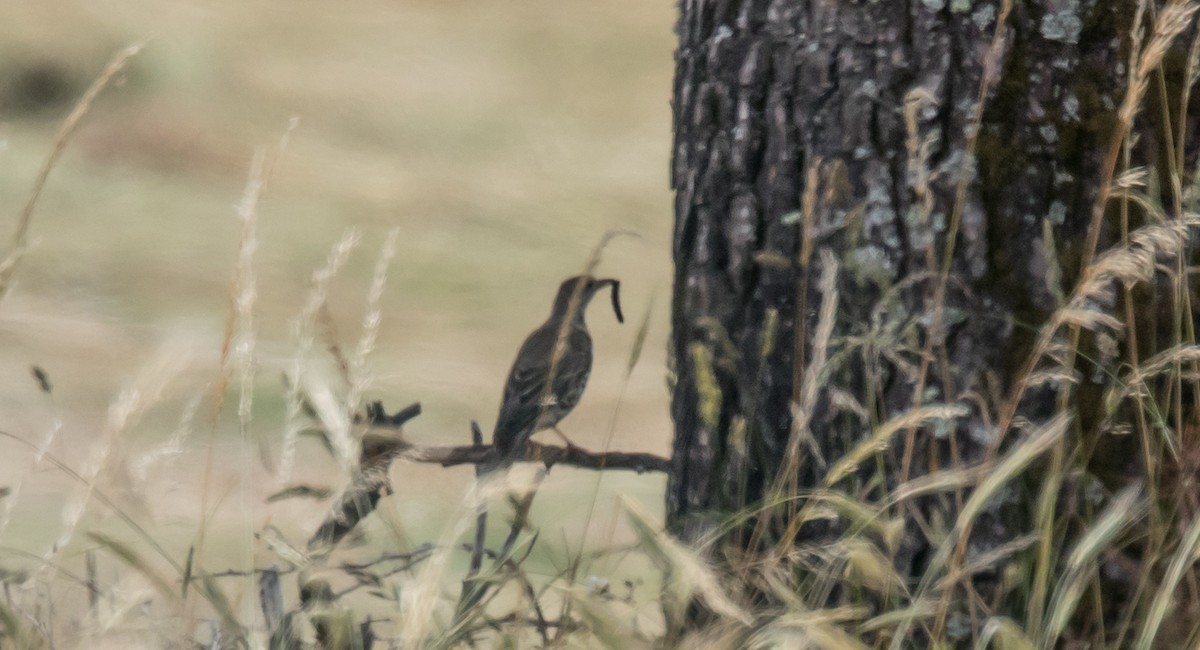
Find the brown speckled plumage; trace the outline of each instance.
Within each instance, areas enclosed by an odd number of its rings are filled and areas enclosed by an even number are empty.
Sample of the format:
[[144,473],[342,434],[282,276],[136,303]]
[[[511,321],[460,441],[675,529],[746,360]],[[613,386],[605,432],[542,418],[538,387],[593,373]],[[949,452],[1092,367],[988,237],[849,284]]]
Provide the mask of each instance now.
[[592,341],[585,324],[584,311],[592,298],[601,288],[618,285],[616,280],[577,276],[563,282],[558,291],[552,312],[546,322],[532,332],[521,347],[509,373],[493,437],[500,464],[506,465],[521,454],[530,438],[538,431],[553,427],[577,405],[587,384],[592,364]]

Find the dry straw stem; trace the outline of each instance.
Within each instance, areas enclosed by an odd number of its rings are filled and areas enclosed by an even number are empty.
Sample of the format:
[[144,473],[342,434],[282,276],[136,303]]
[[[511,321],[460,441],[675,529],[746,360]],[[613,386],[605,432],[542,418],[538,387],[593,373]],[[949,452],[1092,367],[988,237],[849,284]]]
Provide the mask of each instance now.
[[843,558],[845,565],[844,584],[864,587],[885,599],[892,599],[906,594],[904,581],[894,568],[892,560],[887,556],[873,543],[862,537],[849,537],[838,542],[834,548]]
[[382,298],[387,279],[388,269],[395,255],[399,228],[390,229],[384,240],[374,270],[366,302],[366,307],[362,324],[362,332],[349,365],[351,373],[350,390],[346,400],[346,408],[351,411],[358,408],[361,396],[371,382],[368,365],[368,359],[376,344],[382,320]]
[[1121,379],[1122,388],[1113,394],[1109,399],[1107,410],[1114,411],[1117,404],[1132,395],[1137,394],[1148,395],[1150,390],[1147,383],[1148,379],[1168,371],[1179,365],[1200,362],[1200,345],[1193,345],[1170,348],[1148,359],[1139,366],[1132,369],[1126,376]]
[[[808,492],[799,492],[788,501],[804,501],[804,506],[795,517],[788,521],[788,529],[780,537],[784,540],[793,540],[803,525],[812,521],[824,519],[836,520],[846,525],[848,535],[855,535],[866,532],[879,537],[890,551],[896,550],[904,534],[904,521],[899,518],[887,518],[886,512],[871,505],[857,500],[844,492],[833,490],[815,490]],[[779,556],[781,557],[794,549],[789,545],[781,545]]]
[[1015,621],[1006,617],[990,617],[985,623],[975,646],[975,650],[986,650],[993,648],[1000,650],[1034,650],[1035,646],[1033,642]]
[[1037,543],[1039,539],[1038,535],[1030,533],[973,557],[969,563],[959,569],[948,572],[934,587],[938,590],[953,588],[955,583],[981,572],[995,567],[1014,555],[1023,551]]
[[312,274],[311,287],[305,302],[292,327],[296,343],[296,350],[290,368],[290,386],[285,399],[286,404],[284,430],[278,479],[285,484],[289,480],[294,467],[296,444],[302,425],[301,415],[308,357],[315,343],[315,323],[319,311],[326,300],[330,284],[361,239],[358,231],[350,228],[335,245],[327,257],[325,265]]
[[[840,268],[836,257],[828,248],[819,250],[822,268],[818,286],[822,297],[816,330],[813,337],[812,356],[802,376],[798,392],[798,400],[791,404],[793,417],[784,459],[770,493],[777,496],[796,493],[798,489],[801,442],[806,442],[816,461],[823,467],[825,460],[809,427],[809,420],[816,407],[823,376],[826,369],[829,346],[835,324],[839,294],[837,287],[837,280]],[[760,517],[749,546],[753,549],[764,536],[773,517]],[[796,516],[796,503],[789,500],[786,515],[793,521]],[[697,372],[698,386],[703,377]]]
[[[209,514],[209,496],[212,477],[217,419],[224,406],[225,395],[233,370],[230,364],[231,354],[236,352],[240,384],[238,413],[239,427],[243,447],[248,445],[251,433],[251,420],[255,366],[254,359],[256,340],[254,309],[257,299],[257,287],[253,263],[259,243],[257,236],[258,207],[263,193],[268,186],[279,158],[286,149],[291,134],[299,124],[298,119],[293,117],[283,134],[274,155],[268,158],[263,148],[256,149],[241,198],[236,207],[236,215],[241,224],[238,252],[230,287],[231,308],[227,317],[219,360],[218,378],[213,387],[214,403],[209,424],[209,434],[201,488],[199,525],[195,547],[196,556],[202,557]],[[246,488],[250,475],[250,453],[244,449],[242,455],[242,489],[239,494],[241,511],[249,513]],[[221,595],[215,591],[209,598],[213,602]],[[251,545],[247,545],[246,552],[250,552]]]
[[[923,598],[931,589],[956,550],[960,540],[972,526],[975,519],[998,493],[1000,489],[1053,447],[1064,435],[1071,420],[1068,413],[1060,413],[1051,421],[1029,434],[1026,439],[1019,442],[987,472],[986,477],[969,498],[955,520],[953,528],[939,547],[929,564],[916,592],[916,599]],[[909,632],[911,621],[905,621],[898,629],[890,646],[891,650],[901,650]],[[939,620],[945,617],[954,588],[943,589],[938,613]],[[955,561],[952,571],[963,564]]]
[[[807,324],[807,306],[809,278],[813,243],[813,230],[816,219],[816,209],[820,186],[820,168],[823,161],[818,157],[809,166],[806,174],[805,187],[801,203],[801,247],[797,260],[800,271],[797,287],[797,302],[795,314],[795,332],[793,344],[794,354],[793,377],[793,402],[801,402],[802,374],[806,366]],[[783,260],[786,266],[788,260]]]
[[[253,542],[250,521],[251,506],[250,487],[253,479],[252,426],[252,410],[254,390],[256,333],[254,311],[258,296],[254,262],[254,257],[259,244],[257,234],[257,207],[266,182],[265,153],[260,149],[253,160],[250,175],[241,200],[237,207],[237,216],[242,225],[242,231],[236,268],[236,326],[235,350],[237,361],[239,382],[238,421],[241,447],[238,504],[244,528],[241,552],[243,566],[253,566]],[[248,619],[253,617],[253,602],[248,598],[242,605]],[[253,594],[253,577],[246,577],[247,589]]]
[[695,596],[717,615],[749,627],[753,621],[752,615],[734,600],[722,585],[720,577],[696,552],[683,546],[669,534],[659,529],[637,505],[628,499],[622,498],[623,505],[645,551],[664,573],[665,589],[672,594],[674,603],[668,603],[667,606],[684,607]]
[[872,455],[887,448],[895,434],[903,430],[914,429],[932,421],[941,420],[950,420],[968,415],[968,408],[960,405],[924,406],[923,407],[906,412],[881,425],[871,436],[864,440],[835,464],[824,477],[823,484],[828,487],[833,485],[852,472],[861,463]]
[[[575,313],[581,308],[581,301],[584,283],[576,283],[558,333],[551,357],[545,383],[539,401],[541,411],[538,415],[539,420],[543,417],[545,410],[554,402],[550,397],[553,392],[553,386],[557,376],[558,366],[566,349],[565,343],[570,333]],[[622,236],[639,236],[635,231],[624,229],[611,229],[606,231],[589,256],[583,271],[583,275],[592,275],[601,262],[603,253],[607,246],[615,239]],[[614,287],[614,296],[618,295]]]
[[34,208],[52,170],[84,116],[88,113],[94,100],[131,59],[141,51],[145,44],[139,43],[130,46],[117,53],[100,75],[88,88],[57,131],[52,144],[50,153],[39,172],[31,192],[18,218],[17,225],[8,255],[0,263],[0,300],[10,288],[12,276],[18,264],[28,249],[28,236]]
[[[1054,647],[1055,642],[1066,629],[1083,593],[1093,576],[1099,571],[1098,558],[1119,534],[1141,519],[1149,509],[1149,504],[1140,495],[1142,488],[1141,484],[1128,487],[1110,501],[1102,514],[1089,528],[1087,532],[1076,544],[1067,558],[1065,574],[1061,576],[1050,601],[1045,627],[1039,634],[1037,630],[1029,630],[1039,637],[1039,645],[1044,648]],[[1030,607],[1042,607],[1042,603],[1031,603]]]
[[972,466],[954,469],[939,470],[910,480],[896,487],[889,496],[887,507],[891,508],[896,504],[910,500],[920,496],[964,488],[978,483],[986,477],[989,468],[981,463]]
[[[640,359],[648,333],[655,304],[655,299],[653,293],[642,318],[627,361],[618,397],[610,416],[605,440],[601,449],[606,452],[611,449],[617,426],[620,408],[627,390],[632,373]],[[583,539],[588,539],[596,509],[600,491],[600,484],[604,477],[604,472],[597,472],[587,507],[587,513],[581,529]],[[614,516],[607,536],[610,543],[614,534],[618,518]],[[577,571],[573,570],[570,575],[570,582],[574,582]],[[573,569],[578,569],[579,563],[574,563]]]
[[1193,520],[1182,536],[1158,589],[1151,602],[1135,645],[1136,650],[1149,650],[1155,647],[1155,638],[1164,619],[1172,607],[1174,593],[1187,572],[1195,562],[1200,548],[1200,514],[1193,513]]
[[8,480],[12,481],[7,488],[9,492],[3,496],[3,508],[0,512],[0,533],[4,532],[11,521],[12,514],[20,498],[26,483],[39,469],[45,457],[54,441],[63,428],[63,420],[56,416],[52,424],[44,436],[41,443],[37,445],[33,457],[30,462],[23,467],[15,480],[10,477]]
[[822,298],[816,330],[814,334],[812,358],[804,373],[800,387],[798,409],[801,415],[798,421],[793,422],[783,474],[790,477],[794,483],[799,461],[799,444],[804,432],[808,434],[811,450],[820,463],[825,463],[822,455],[808,428],[809,420],[815,409],[827,361],[829,346],[836,320],[839,293],[837,289],[837,280],[840,269],[835,255],[828,249],[820,249],[819,254],[822,266],[819,288]]
[[[1013,7],[1013,0],[1002,0],[996,19],[992,39],[984,59],[980,84],[964,147],[964,151],[942,255],[940,273],[934,289],[931,308],[932,326],[927,333],[913,395],[913,408],[919,407],[924,399],[924,388],[930,365],[935,357],[935,347],[944,347],[944,308],[947,288],[953,264],[956,242],[967,200],[968,185],[974,177],[971,170],[983,119],[987,95],[995,85],[1004,60],[1004,51],[1007,44],[1007,19]],[[906,435],[899,480],[903,482],[909,479],[915,442],[915,431],[908,431]],[[942,392],[951,399],[955,398],[951,386],[945,385]],[[949,382],[950,378],[947,369],[943,367],[943,382]],[[913,96],[914,103],[921,101],[920,96]],[[909,133],[909,139],[916,139],[916,133]]]
[[56,540],[45,556],[48,562],[57,559],[72,537],[82,517],[111,454],[123,434],[130,429],[150,406],[159,401],[166,387],[186,363],[186,356],[175,348],[161,350],[154,360],[142,371],[136,380],[122,391],[110,406],[105,424],[93,447],[89,458],[79,475],[85,488],[65,505],[62,512],[62,528]]
[[906,607],[893,609],[885,612],[864,622],[859,628],[859,633],[867,634],[886,630],[890,630],[905,621],[925,620],[932,617],[935,612],[935,603],[927,599],[914,600]]
[[[1090,305],[1090,301],[1102,301],[1110,292],[1114,283],[1136,284],[1152,279],[1158,256],[1178,256],[1183,240],[1180,233],[1198,222],[1190,216],[1181,222],[1149,225],[1139,229],[1130,235],[1128,244],[1109,251],[1086,267],[1065,307],[1056,311],[1042,328],[997,421],[996,432],[986,451],[984,463],[986,473],[991,473],[991,466],[1016,418],[1018,406],[1029,387],[1037,366],[1055,346],[1055,339],[1063,325],[1069,325],[1071,342],[1067,349],[1067,360],[1063,362],[1063,372],[1069,376],[1073,374],[1074,353],[1081,328],[1120,328],[1120,322],[1100,312]],[[956,566],[961,565],[973,527],[973,519],[960,517],[961,524],[955,527],[959,545],[952,563]],[[943,596],[943,605],[937,628],[943,624],[949,601],[949,590]],[[1051,522],[1054,518],[1044,509],[1043,523]],[[1041,573],[1037,583],[1044,585],[1048,575]],[[1043,544],[1043,557],[1049,547]],[[1053,503],[1044,499],[1044,505]],[[1041,610],[1033,610],[1037,616]]]
[[1081,266],[1087,268],[1096,252],[1105,210],[1108,202],[1117,161],[1121,147],[1132,128],[1134,119],[1145,95],[1151,73],[1157,70],[1171,44],[1187,27],[1200,5],[1179,0],[1171,0],[1158,16],[1152,36],[1146,47],[1140,48],[1141,19],[1146,6],[1146,0],[1138,3],[1132,27],[1131,40],[1134,50],[1140,52],[1136,65],[1131,70],[1131,75],[1118,115],[1118,120],[1101,173],[1101,177],[1088,231]]
[[749,637],[744,647],[751,649],[761,649],[786,647],[803,648],[816,648],[824,650],[867,650],[869,647],[842,628],[846,624],[862,618],[866,609],[844,607],[804,611],[789,611],[772,620]]

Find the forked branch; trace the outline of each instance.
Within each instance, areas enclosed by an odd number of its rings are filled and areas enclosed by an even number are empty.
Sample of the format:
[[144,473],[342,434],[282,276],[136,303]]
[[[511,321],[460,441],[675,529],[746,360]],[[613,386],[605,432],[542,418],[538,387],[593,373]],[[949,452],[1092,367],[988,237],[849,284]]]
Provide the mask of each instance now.
[[[366,413],[355,418],[357,422],[369,425],[372,429],[363,437],[358,475],[309,542],[310,549],[336,544],[375,508],[380,498],[392,490],[387,470],[394,460],[401,459],[412,462],[435,463],[447,467],[462,465],[482,465],[494,456],[493,446],[475,443],[462,446],[422,446],[409,443],[398,431],[403,425],[420,414],[420,405],[415,403],[389,416],[379,401],[367,406]],[[653,454],[618,452],[594,452],[575,446],[562,447],[529,442],[520,461],[539,462],[549,468],[560,465],[597,470],[621,470],[638,472],[668,472],[669,460]]]

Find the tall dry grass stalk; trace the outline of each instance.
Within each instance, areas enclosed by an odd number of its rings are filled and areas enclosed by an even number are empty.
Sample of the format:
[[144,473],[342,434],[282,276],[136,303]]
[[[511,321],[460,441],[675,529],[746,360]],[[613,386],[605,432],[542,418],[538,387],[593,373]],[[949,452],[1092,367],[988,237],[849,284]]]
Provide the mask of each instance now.
[[[254,260],[259,245],[258,234],[258,206],[269,177],[265,152],[260,149],[255,156],[247,184],[236,211],[242,227],[236,269],[235,319],[237,323],[233,350],[237,368],[239,391],[237,414],[240,442],[239,457],[240,461],[238,501],[243,537],[240,562],[241,567],[253,567],[254,550],[252,515],[254,508],[254,472],[253,407],[256,358],[257,333],[255,319],[255,307],[258,297],[258,286]],[[248,626],[254,619],[254,602],[247,598],[243,603],[242,616]],[[251,576],[245,582],[247,593],[253,593],[254,582]]]
[[[212,408],[201,487],[199,522],[193,554],[202,564],[210,513],[209,502],[213,473],[217,419],[223,408],[227,389],[236,365],[239,382],[238,426],[241,449],[238,498],[247,537],[241,564],[252,567],[253,557],[252,528],[248,525],[251,511],[253,464],[252,414],[256,359],[255,354],[257,335],[254,312],[258,297],[254,260],[259,246],[258,231],[259,205],[280,157],[286,149],[292,133],[299,126],[299,120],[293,116],[281,137],[277,149],[269,156],[265,148],[258,148],[253,156],[244,189],[235,211],[240,227],[238,251],[230,286],[231,307],[227,317],[218,364],[218,377],[213,386],[214,404]],[[253,609],[247,604],[244,614],[253,618]],[[208,590],[212,601],[219,592],[214,588]],[[190,625],[192,613],[190,607],[187,616]]]
[[188,442],[194,432],[194,425],[205,395],[211,387],[206,387],[203,391],[199,392],[184,405],[174,432],[165,442],[140,455],[132,467],[133,478],[142,488],[146,488],[152,471],[157,470],[167,473],[174,468],[174,464],[186,451]]
[[[835,325],[839,298],[837,283],[840,268],[836,257],[828,249],[821,249],[818,254],[821,261],[821,274],[818,284],[818,290],[822,297],[812,344],[812,356],[802,374],[800,385],[793,393],[796,398],[791,405],[794,416],[780,469],[773,484],[767,492],[771,501],[782,495],[797,493],[800,470],[802,464],[801,445],[811,453],[815,462],[824,467],[825,460],[809,427],[809,420],[816,407],[820,387],[824,381],[830,342]],[[750,541],[749,548],[756,548],[765,537],[775,516],[761,517]],[[794,521],[797,516],[796,503],[786,500],[787,509],[777,515],[786,521]],[[797,327],[801,326],[798,318]]]
[[139,43],[130,46],[117,53],[84,93],[57,131],[52,142],[49,155],[40,170],[29,195],[19,215],[9,252],[0,263],[0,301],[10,289],[13,275],[30,244],[29,235],[34,210],[51,172],[75,131],[89,111],[96,98],[143,48],[144,44]]
[[346,408],[352,412],[358,409],[363,394],[372,381],[369,370],[369,358],[376,345],[382,320],[382,298],[387,279],[388,268],[395,255],[399,228],[392,228],[388,232],[381,247],[368,292],[365,311],[362,322],[362,332],[349,363],[351,377],[350,386],[346,400]]
[[64,425],[62,419],[56,414],[41,441],[35,448],[33,457],[28,465],[22,469],[20,473],[8,487],[9,491],[5,496],[0,514],[0,535],[6,530],[11,521],[13,512],[22,495],[23,489],[29,479],[43,464],[46,455],[62,430]]
[[[306,382],[308,361],[316,341],[316,322],[319,311],[326,302],[331,283],[361,240],[360,232],[350,228],[334,246],[328,255],[325,264],[313,273],[308,294],[299,314],[293,321],[292,328],[296,348],[289,369],[289,385],[285,398],[286,408],[278,477],[279,483],[287,483],[290,479],[294,468],[297,438],[303,426],[301,415]],[[353,463],[353,459],[338,458],[341,464]],[[336,432],[348,431],[348,427],[339,427]],[[348,420],[348,418],[337,418],[332,421]]]
[[[174,346],[164,346],[132,383],[122,390],[110,406],[105,422],[93,444],[82,469],[75,476],[80,483],[78,491],[69,497],[60,514],[60,530],[54,541],[44,554],[40,570],[49,568],[49,575],[43,577],[47,584],[52,584],[57,576],[59,563],[67,546],[72,540],[100,483],[114,451],[120,446],[122,438],[149,408],[160,401],[167,387],[187,364],[188,353]],[[119,509],[109,498],[103,497],[106,505]],[[145,532],[135,525],[135,531]],[[127,520],[127,515],[119,512]]]
[[[934,359],[940,359],[943,394],[954,394],[945,351],[944,309],[962,217],[966,206],[974,161],[988,96],[998,83],[1008,44],[1008,17],[1013,7],[1013,0],[1001,0],[997,14],[992,38],[983,60],[983,69],[978,92],[963,147],[962,167],[959,171],[939,269],[929,308],[931,320],[920,357],[912,403],[913,408],[919,408],[924,399],[929,370]],[[909,168],[917,171],[918,184],[916,188],[924,210],[928,199],[926,144],[916,145],[920,141],[916,126],[915,114],[931,100],[927,95],[911,94],[905,100],[910,113],[906,117]],[[908,481],[915,443],[915,429],[906,432],[899,481]],[[932,242],[927,252],[930,273],[934,272]],[[951,436],[952,453],[957,461],[957,449]],[[930,215],[925,211],[920,218],[927,222]]]
[[[833,254],[820,250],[819,307],[815,332],[808,332],[803,308],[798,312],[793,417],[784,465],[763,502],[730,514],[698,548],[685,548],[646,515],[628,507],[639,546],[665,576],[660,604],[681,643],[706,647],[906,648],[921,643],[1045,649],[1076,642],[1105,647],[1163,648],[1173,618],[1185,619],[1200,590],[1194,561],[1200,551],[1200,518],[1187,505],[1196,487],[1163,468],[1192,468],[1196,433],[1186,432],[1183,387],[1197,381],[1200,353],[1191,323],[1190,229],[1200,226],[1183,177],[1186,119],[1170,125],[1173,167],[1164,192],[1152,174],[1128,166],[1131,135],[1146,95],[1162,85],[1162,63],[1174,41],[1195,21],[1196,3],[1170,0],[1159,13],[1145,0],[1135,4],[1128,82],[1092,216],[1078,283],[1066,292],[1056,266],[1047,281],[1057,307],[1035,333],[1032,350],[1012,385],[956,395],[946,361],[943,312],[969,177],[960,175],[944,249],[925,246],[926,266],[886,291],[864,334],[836,339],[839,269]],[[489,597],[454,612],[445,593],[459,544],[480,505],[523,490],[530,499],[535,485],[513,488],[508,475],[477,481],[412,580],[394,590],[397,643],[412,647],[481,642],[472,638],[486,628],[513,645],[534,628],[545,646],[563,645],[574,631],[608,648],[652,642],[619,626],[620,618],[577,579],[583,552],[547,582],[558,585],[556,600],[523,563],[539,538],[527,523],[528,499],[493,565],[469,577],[489,584]],[[368,292],[360,337],[349,359],[345,393],[308,365],[334,279],[359,241],[354,231],[341,238],[319,270],[293,327],[295,341],[278,479],[290,479],[305,396],[348,476],[354,471],[357,450],[351,416],[371,382],[369,358],[378,341],[388,266],[397,251],[394,229],[381,246]],[[1110,372],[1100,433],[1125,425],[1123,409],[1131,405],[1146,464],[1144,481],[1113,492],[1092,482],[1085,463],[1091,450],[1073,392],[1080,382],[1081,334],[1089,332],[1108,347],[1124,339],[1127,365]],[[238,420],[245,459],[257,424],[254,420],[257,206],[271,169],[260,151],[238,210],[242,231],[217,395],[236,377],[239,384]],[[843,457],[826,459],[808,426],[829,372],[860,353],[867,367],[886,361],[916,387],[911,408],[880,423],[870,409],[877,400],[828,389],[830,408],[854,416]],[[80,526],[92,496],[111,504],[100,488],[104,469],[141,412],[155,402],[170,373],[150,373],[117,399],[78,479],[80,494],[65,507],[62,531],[39,565],[67,575],[58,560]],[[136,623],[137,603],[154,596],[176,607],[176,579],[116,537],[94,532],[91,540],[135,571],[123,598],[114,598],[95,628],[105,635]],[[964,466],[953,451],[951,466],[912,479],[914,437],[921,428],[950,428],[969,411],[975,406],[994,434],[983,462]],[[1035,468],[1041,481],[1030,530],[994,548],[967,550],[973,526]],[[1132,290],[1167,276],[1173,284],[1174,331],[1170,341],[1140,357]],[[214,608],[213,628],[248,645],[265,644],[251,598],[232,606],[210,575],[173,566]],[[929,221],[929,139],[920,137],[918,114],[932,99],[918,90],[904,104],[908,160],[922,223]],[[757,518],[753,549],[766,537],[763,521],[783,521],[783,543],[763,554],[731,557],[731,572],[710,563],[724,534]],[[1010,1],[1002,1],[965,147],[973,154],[986,99],[996,83],[1007,46]],[[694,347],[702,418],[715,422],[722,398],[713,373],[733,345],[714,329],[720,348]],[[810,165],[803,202],[800,304],[806,306],[821,163]],[[929,283],[927,325],[888,322],[883,304],[920,283]],[[915,586],[894,565],[911,521],[935,548]],[[900,482],[889,491],[882,471],[850,489],[848,478],[899,440],[904,441]],[[1057,412],[1047,422],[1029,423],[1018,417],[1018,405],[1034,386],[1058,390]],[[1106,621],[1101,577],[1124,573],[1133,595],[1119,622]],[[302,574],[317,566],[276,531],[267,530],[264,544]],[[1100,220],[1114,199],[1121,202],[1120,244],[1099,251]],[[176,453],[187,439],[194,400],[174,436],[135,467],[140,476],[158,458]],[[920,498],[953,500],[955,519],[904,517]],[[32,643],[39,631],[0,601],[0,623],[11,637]],[[1199,38],[1189,48],[1180,115],[1185,115],[1192,84],[1200,78]],[[834,533],[817,545],[793,545],[801,525],[824,521]],[[714,627],[689,635],[681,629],[693,602],[712,613]],[[937,372],[950,406],[925,404],[929,373]],[[971,582],[986,571],[997,576],[996,600],[987,603]],[[804,491],[796,480],[805,461],[821,471],[820,487]],[[769,356],[780,314],[767,314],[760,355]],[[624,373],[627,382],[647,334],[646,314]],[[250,511],[252,467],[243,464],[241,506]],[[0,268],[0,295],[27,239],[23,233],[16,254]],[[33,192],[37,196],[70,130],[65,129]],[[997,614],[1001,599],[1025,603],[1023,616]],[[506,618],[493,617],[501,592],[516,603]],[[382,593],[388,579],[358,568],[358,575]],[[1052,229],[1042,222],[1046,259],[1057,255]],[[557,632],[544,625],[551,605],[559,609]],[[1123,315],[1106,308],[1118,293],[1126,297]],[[584,271],[593,272],[610,233],[589,259]],[[335,602],[345,627],[356,623],[348,607]],[[970,618],[951,620],[960,597]],[[1133,211],[1145,214],[1144,226],[1130,226]],[[316,624],[325,613],[296,611]],[[1074,629],[1085,618],[1102,629]]]
[[[1110,290],[1113,282],[1135,283],[1146,280],[1154,272],[1156,255],[1178,255],[1187,234],[1178,230],[1186,227],[1181,221],[1173,231],[1167,226],[1146,226],[1132,234],[1126,245],[1095,260],[1103,218],[1114,185],[1115,171],[1119,153],[1132,129],[1134,117],[1145,96],[1151,73],[1158,70],[1167,49],[1189,24],[1198,7],[1195,3],[1171,0],[1158,17],[1148,44],[1141,48],[1140,18],[1145,10],[1145,0],[1138,5],[1132,36],[1133,47],[1138,53],[1137,66],[1133,68],[1118,115],[1119,119],[1104,162],[1082,257],[1082,273],[1066,309],[1060,309],[1041,330],[1036,343],[1001,413],[996,436],[988,450],[988,459],[993,458],[1013,422],[1021,398],[1029,388],[1029,381],[1063,325],[1070,329],[1064,373],[1072,375],[1082,329],[1119,329],[1122,321],[1102,314],[1088,315],[1087,302]],[[1038,516],[1043,528],[1032,596],[1035,602],[1044,602],[1048,586],[1054,535],[1048,528],[1054,526],[1056,481],[1062,474],[1066,450],[1059,446],[1051,459],[1050,484],[1043,493],[1044,497]],[[968,526],[961,532],[953,566],[961,565],[972,528]],[[942,631],[949,602],[949,593],[942,597],[942,610],[934,630],[935,637]],[[1029,626],[1041,629],[1041,607],[1031,609]],[[1064,409],[1070,392],[1069,382],[1060,388],[1059,411]]]
[[[983,478],[956,516],[952,528],[938,547],[916,589],[914,598],[919,600],[930,594],[943,570],[964,575],[963,564],[956,555],[960,539],[973,527],[975,520],[999,491],[1033,463],[1043,458],[1064,436],[1070,423],[1070,417],[1066,414],[1059,414],[1053,420],[1029,433],[1025,439],[1017,443],[993,465],[989,466]],[[899,624],[890,646],[891,650],[902,650],[908,637],[913,620],[905,620]],[[948,600],[955,589],[951,586],[941,591],[938,618],[944,618]],[[936,622],[932,638],[941,638]]]

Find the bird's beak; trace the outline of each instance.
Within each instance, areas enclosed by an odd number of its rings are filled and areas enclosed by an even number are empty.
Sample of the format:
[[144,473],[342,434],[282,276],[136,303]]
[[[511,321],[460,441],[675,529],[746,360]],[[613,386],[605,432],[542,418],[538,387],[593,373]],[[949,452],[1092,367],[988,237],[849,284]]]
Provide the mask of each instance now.
[[624,319],[619,297],[619,288],[620,284],[619,280],[609,278],[597,280],[596,285],[597,289],[606,285],[611,286],[611,299],[615,314],[619,323],[623,323]]

